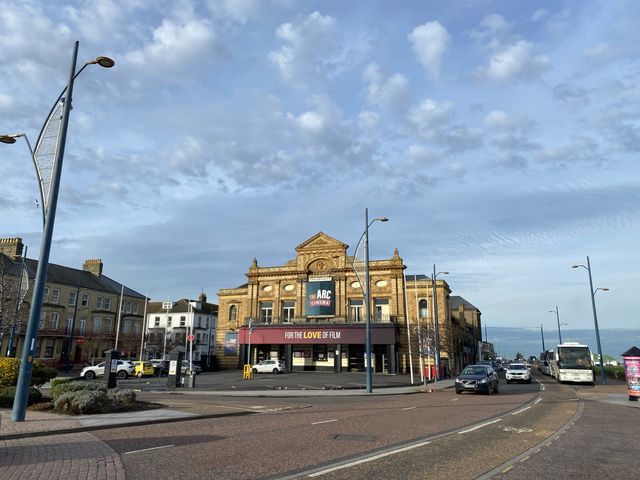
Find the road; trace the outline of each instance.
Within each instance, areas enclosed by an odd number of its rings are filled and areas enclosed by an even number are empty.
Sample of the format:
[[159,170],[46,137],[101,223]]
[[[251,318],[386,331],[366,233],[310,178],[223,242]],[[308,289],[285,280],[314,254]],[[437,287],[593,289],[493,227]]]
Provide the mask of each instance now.
[[[539,440],[538,436],[552,433],[575,412],[566,413],[567,406],[560,402],[552,403],[557,414],[532,435],[502,430],[503,427],[521,428],[530,412],[543,411],[533,401],[539,393],[540,385],[507,385],[503,382],[500,395],[456,395],[453,390],[421,394],[383,397],[336,397],[277,399],[278,408],[272,408],[273,399],[189,398],[182,401],[205,401],[223,408],[263,412],[250,415],[101,431],[94,433],[120,453],[128,478],[149,479],[182,477],[240,479],[300,477],[340,466],[346,462],[367,459],[364,463],[324,473],[329,478],[426,478],[451,478],[452,473],[463,478],[473,478],[520,453]],[[485,444],[485,433],[494,430],[503,433],[501,446]],[[470,425],[501,417],[510,417],[487,427],[460,434]],[[470,444],[478,446],[467,462],[463,460]],[[377,460],[369,460],[372,454],[388,455]],[[390,454],[394,450],[410,446],[411,450]],[[512,415],[528,405],[532,406],[516,415]],[[482,459],[479,467],[472,459]],[[415,443],[428,443],[414,448]],[[575,410],[575,401],[568,406]]]

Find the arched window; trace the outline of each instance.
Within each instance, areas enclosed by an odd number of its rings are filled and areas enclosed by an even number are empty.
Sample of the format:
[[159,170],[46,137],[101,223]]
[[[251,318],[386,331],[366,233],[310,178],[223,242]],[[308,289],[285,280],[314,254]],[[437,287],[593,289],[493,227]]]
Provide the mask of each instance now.
[[421,299],[419,302],[419,317],[422,318],[427,318],[428,316],[428,304],[426,299]]
[[229,320],[230,322],[234,322],[237,321],[237,306],[235,305],[231,305],[229,309]]

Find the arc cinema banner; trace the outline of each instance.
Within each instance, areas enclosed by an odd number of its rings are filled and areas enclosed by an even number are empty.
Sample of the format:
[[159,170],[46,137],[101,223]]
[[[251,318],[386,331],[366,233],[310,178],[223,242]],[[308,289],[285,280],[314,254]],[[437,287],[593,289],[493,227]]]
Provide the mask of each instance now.
[[335,297],[334,282],[331,277],[310,277],[307,283],[307,291],[306,311],[307,317],[326,317],[335,315]]

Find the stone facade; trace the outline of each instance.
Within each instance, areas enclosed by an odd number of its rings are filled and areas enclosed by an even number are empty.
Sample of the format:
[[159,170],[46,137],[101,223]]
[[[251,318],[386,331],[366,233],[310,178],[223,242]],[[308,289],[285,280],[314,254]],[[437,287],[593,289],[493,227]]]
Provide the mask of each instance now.
[[[364,279],[363,262],[356,262],[360,277],[354,272],[354,257],[347,254],[348,245],[320,232],[296,247],[296,257],[282,265],[261,267],[255,258],[247,271],[247,283],[236,288],[220,289],[216,353],[221,368],[239,368],[248,361],[253,363],[266,358],[283,358],[290,370],[361,370],[365,366],[364,349],[366,329],[365,296],[360,284]],[[390,259],[370,260],[372,360],[372,367],[376,372],[405,373],[411,368],[419,373],[419,339],[425,348],[427,325],[431,315],[418,316],[420,299],[432,305],[433,285],[425,276],[408,277],[405,282],[405,265],[396,248]],[[459,343],[452,328],[449,304],[450,287],[443,279],[436,282],[441,353],[447,371],[453,370],[455,363],[454,346]],[[331,294],[331,311],[318,314],[312,306],[321,292],[316,293],[318,282],[325,282]]]

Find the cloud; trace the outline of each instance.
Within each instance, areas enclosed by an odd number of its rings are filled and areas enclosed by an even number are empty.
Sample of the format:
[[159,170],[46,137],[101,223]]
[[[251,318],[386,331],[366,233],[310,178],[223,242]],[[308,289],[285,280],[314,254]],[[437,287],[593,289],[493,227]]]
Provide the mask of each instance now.
[[336,20],[330,16],[324,16],[316,11],[311,14],[303,21],[297,24],[288,22],[280,25],[276,31],[276,37],[285,43],[280,49],[270,52],[268,58],[278,69],[283,79],[287,81],[299,80],[298,81],[310,80],[318,75],[325,77],[330,64],[322,59],[334,52],[333,42]]
[[128,52],[124,55],[125,62],[140,69],[166,72],[167,69],[183,69],[193,64],[202,62],[211,57],[211,54],[215,47],[216,35],[213,27],[208,20],[195,18],[179,22],[174,20],[165,18],[160,25],[153,30],[151,40],[139,49]]
[[439,102],[428,98],[417,106],[410,109],[408,116],[409,121],[424,138],[432,138],[440,128],[448,124],[453,107],[452,103],[447,101]]
[[585,48],[583,52],[583,56],[590,62],[599,62],[597,63],[612,61],[610,60],[615,60],[620,53],[615,47],[608,42],[603,42],[596,45],[589,47]]
[[438,80],[440,73],[442,58],[447,48],[450,41],[450,36],[446,29],[438,21],[433,21],[417,27],[407,36],[412,44],[412,48],[418,60],[423,66],[431,78]]
[[381,67],[376,64],[369,64],[366,68],[363,75],[364,80],[368,82],[366,93],[368,102],[373,105],[378,105],[391,110],[402,110],[406,104],[409,88],[409,83],[407,78],[400,73],[390,74],[384,71]]
[[492,48],[496,48],[500,46],[504,40],[509,37],[511,27],[504,17],[498,14],[487,14],[480,22],[480,29],[472,30],[469,34],[470,38],[477,43]]
[[208,2],[209,9],[213,12],[221,15],[243,25],[247,23],[250,18],[254,17],[259,10],[261,2],[258,0],[209,0]]
[[367,132],[373,130],[379,126],[380,120],[380,115],[375,112],[369,111],[361,111],[358,116],[358,124],[360,129]]
[[518,79],[535,79],[547,71],[551,68],[551,63],[550,58],[546,55],[533,55],[533,44],[524,40],[520,40],[515,43],[508,45],[500,49],[492,55],[487,66],[483,67],[478,70],[479,75],[483,78],[493,82],[507,82]]

